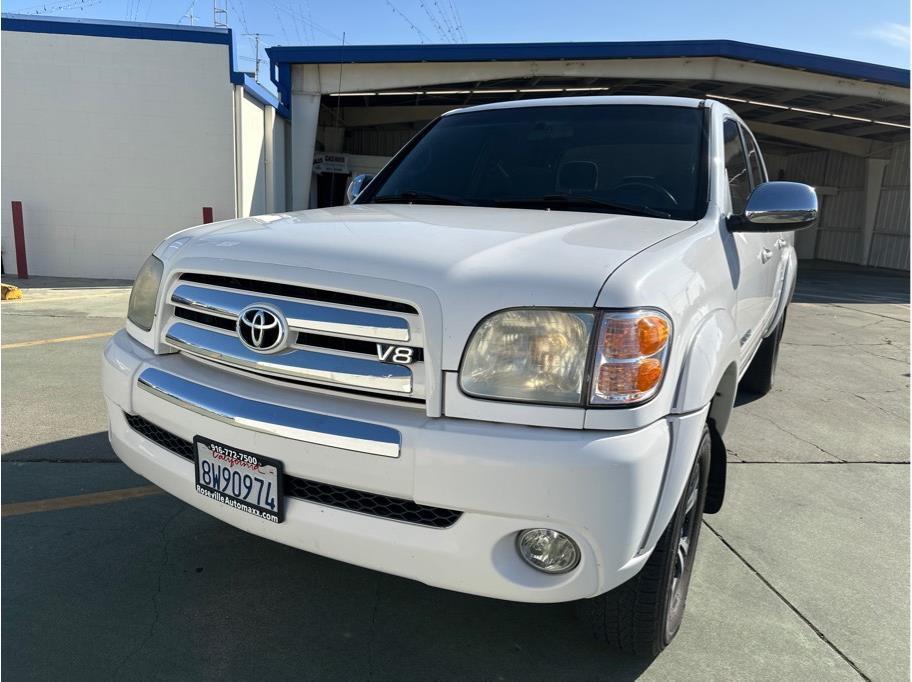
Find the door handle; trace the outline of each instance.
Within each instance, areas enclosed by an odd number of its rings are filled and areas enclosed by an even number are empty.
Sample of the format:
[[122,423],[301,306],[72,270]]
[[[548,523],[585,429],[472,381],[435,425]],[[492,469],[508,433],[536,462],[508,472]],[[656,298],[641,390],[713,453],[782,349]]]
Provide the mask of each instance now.
[[788,242],[782,238],[778,238],[775,244],[776,248],[782,249],[788,246]]
[[773,254],[772,251],[764,247],[760,253],[761,262],[764,264],[768,262],[772,257]]

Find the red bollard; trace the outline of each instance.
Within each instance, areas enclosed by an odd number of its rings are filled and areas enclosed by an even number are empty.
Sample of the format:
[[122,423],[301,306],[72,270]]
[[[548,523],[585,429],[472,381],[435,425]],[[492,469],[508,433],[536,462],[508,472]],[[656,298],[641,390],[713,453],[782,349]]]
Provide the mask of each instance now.
[[203,213],[203,223],[206,224],[214,222],[213,217],[213,211],[212,207],[203,207],[202,211]]
[[12,201],[12,211],[14,238],[17,268],[17,276],[22,279],[28,279],[28,275],[25,240],[24,233],[24,224],[22,210],[22,205],[20,201]]

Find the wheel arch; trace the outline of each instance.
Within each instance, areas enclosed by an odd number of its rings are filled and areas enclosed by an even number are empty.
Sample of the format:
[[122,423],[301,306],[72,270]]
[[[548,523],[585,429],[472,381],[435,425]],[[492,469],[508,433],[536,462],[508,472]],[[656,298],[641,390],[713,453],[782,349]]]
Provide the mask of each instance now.
[[711,416],[715,421],[720,434],[724,434],[737,389],[739,345],[736,323],[730,311],[719,308],[707,314],[698,326],[687,348],[677,386],[672,412],[676,414],[687,414],[701,409],[711,404],[712,411]]
[[706,422],[709,428],[712,450],[704,513],[717,513],[721,508],[724,500],[727,472],[727,453],[723,438],[729,422],[738,388],[738,360],[739,348],[736,323],[730,312],[723,309],[716,309],[706,316],[699,326],[688,349],[678,386],[674,411],[685,414],[706,408]]

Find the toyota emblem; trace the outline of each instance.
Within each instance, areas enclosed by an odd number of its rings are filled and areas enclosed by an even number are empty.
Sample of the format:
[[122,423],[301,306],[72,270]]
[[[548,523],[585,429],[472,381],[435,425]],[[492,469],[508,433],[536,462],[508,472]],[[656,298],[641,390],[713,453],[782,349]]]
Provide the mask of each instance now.
[[287,325],[281,313],[277,310],[261,305],[251,305],[241,310],[237,323],[237,333],[242,343],[252,350],[262,353],[274,352],[284,346],[288,334]]

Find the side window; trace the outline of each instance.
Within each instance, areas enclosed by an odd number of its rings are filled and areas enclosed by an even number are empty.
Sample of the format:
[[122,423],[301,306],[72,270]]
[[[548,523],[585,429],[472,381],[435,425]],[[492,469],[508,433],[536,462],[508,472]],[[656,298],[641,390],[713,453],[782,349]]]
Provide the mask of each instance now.
[[743,135],[746,143],[749,163],[754,187],[768,181],[764,170],[761,156],[759,150],[753,138],[747,130],[743,130]]
[[742,143],[738,125],[734,120],[724,120],[723,128],[725,163],[727,173],[733,214],[739,214],[743,213],[751,188],[750,179],[747,162]]

